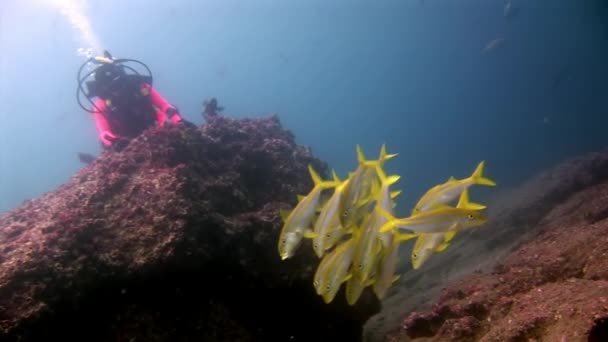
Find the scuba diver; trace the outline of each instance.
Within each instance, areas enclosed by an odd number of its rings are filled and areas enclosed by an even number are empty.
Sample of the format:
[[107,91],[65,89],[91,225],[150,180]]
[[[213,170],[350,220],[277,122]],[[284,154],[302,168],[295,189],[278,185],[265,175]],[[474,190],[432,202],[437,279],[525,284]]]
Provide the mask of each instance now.
[[[128,141],[142,133],[145,129],[155,126],[163,126],[167,121],[176,124],[184,122],[178,110],[165,99],[152,87],[153,79],[150,69],[142,62],[132,59],[113,59],[109,52],[104,51],[104,57],[91,57],[80,68],[78,74],[78,86],[77,99],[79,104],[84,110],[93,114],[100,141],[105,149],[120,145],[124,146]],[[90,62],[98,65],[96,68],[81,77],[84,67]],[[141,75],[130,63],[138,64],[146,69],[148,75]],[[81,102],[80,92],[82,92],[93,107],[87,108]],[[86,81],[91,76],[95,78],[91,81]],[[84,91],[85,80],[88,92]]]

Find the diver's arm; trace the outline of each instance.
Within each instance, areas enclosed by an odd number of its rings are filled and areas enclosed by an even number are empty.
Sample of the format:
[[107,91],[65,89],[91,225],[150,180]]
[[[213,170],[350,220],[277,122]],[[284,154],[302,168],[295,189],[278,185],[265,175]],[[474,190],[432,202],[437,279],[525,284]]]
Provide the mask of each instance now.
[[181,116],[175,107],[173,106],[163,97],[149,84],[145,84],[145,87],[149,90],[149,95],[153,105],[159,109],[157,112],[157,120],[159,125],[162,126],[165,122],[167,118],[173,123],[177,123],[182,121]]
[[99,98],[94,102],[94,110],[93,114],[100,140],[103,144],[107,146],[111,146],[113,141],[117,136],[112,132],[108,122],[104,114],[106,107],[105,101]]

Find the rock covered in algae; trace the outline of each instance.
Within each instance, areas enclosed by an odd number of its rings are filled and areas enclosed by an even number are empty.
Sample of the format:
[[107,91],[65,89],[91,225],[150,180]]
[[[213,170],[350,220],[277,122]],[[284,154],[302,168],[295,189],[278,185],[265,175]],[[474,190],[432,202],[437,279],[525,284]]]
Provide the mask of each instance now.
[[293,134],[282,128],[277,116],[252,119],[233,119],[223,116],[211,117],[202,127],[170,126],[150,129],[119,151],[107,151],[72,177],[67,183],[0,216],[0,341],[72,340],[89,341],[180,341],[359,340],[363,322],[379,308],[371,296],[354,308],[341,301],[327,307],[315,293],[311,280],[318,260],[310,248],[303,247],[292,260],[280,261],[276,246],[281,225],[278,208],[290,209],[297,201],[297,195],[307,193],[313,186],[306,167],[310,163],[322,174],[327,175],[327,166],[313,156],[310,150],[295,143]]

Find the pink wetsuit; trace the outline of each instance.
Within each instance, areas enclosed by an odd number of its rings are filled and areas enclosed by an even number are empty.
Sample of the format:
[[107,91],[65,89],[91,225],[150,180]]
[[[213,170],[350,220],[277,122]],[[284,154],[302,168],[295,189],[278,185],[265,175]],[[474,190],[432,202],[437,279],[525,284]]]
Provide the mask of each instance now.
[[94,103],[94,118],[100,139],[105,146],[111,146],[113,139],[120,138],[132,138],[140,133],[145,129],[155,124],[162,127],[168,119],[173,123],[177,123],[183,120],[177,110],[148,83],[142,83],[141,87],[141,91],[147,101],[142,102],[145,108],[139,108],[139,116],[130,114],[126,112],[115,113],[109,109],[105,99],[97,98]]

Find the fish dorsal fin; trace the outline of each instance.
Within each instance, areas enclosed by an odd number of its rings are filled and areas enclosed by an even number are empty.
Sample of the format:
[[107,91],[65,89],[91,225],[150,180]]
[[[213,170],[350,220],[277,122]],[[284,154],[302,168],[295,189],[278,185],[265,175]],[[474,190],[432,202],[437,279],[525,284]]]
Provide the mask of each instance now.
[[450,176],[447,181],[448,182],[452,182],[456,180],[457,179],[453,176]]
[[302,201],[306,196],[299,194],[298,193],[297,198],[298,202]]

